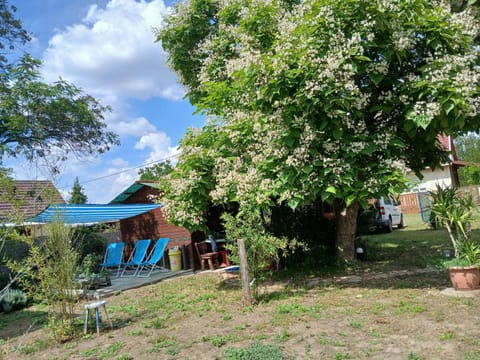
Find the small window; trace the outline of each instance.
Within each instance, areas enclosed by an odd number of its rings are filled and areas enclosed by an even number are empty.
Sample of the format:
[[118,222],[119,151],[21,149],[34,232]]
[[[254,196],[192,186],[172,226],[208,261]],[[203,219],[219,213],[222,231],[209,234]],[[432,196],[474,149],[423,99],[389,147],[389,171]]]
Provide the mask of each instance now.
[[390,200],[391,198],[391,203],[395,206],[399,205],[398,204],[398,202],[393,196],[389,196]]

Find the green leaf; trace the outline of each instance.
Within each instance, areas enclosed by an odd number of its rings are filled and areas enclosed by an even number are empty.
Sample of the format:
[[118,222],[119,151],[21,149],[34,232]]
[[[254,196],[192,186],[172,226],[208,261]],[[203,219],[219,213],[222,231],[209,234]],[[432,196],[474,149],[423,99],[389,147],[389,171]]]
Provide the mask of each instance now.
[[296,198],[293,198],[288,200],[288,206],[293,209],[296,209],[300,203],[300,199]]
[[356,200],[357,200],[357,195],[355,194],[351,194],[346,197],[346,205],[349,206]]
[[354,57],[355,59],[363,61],[372,62],[372,61],[369,57],[361,55],[358,55]]
[[415,115],[409,114],[408,116],[407,114],[407,119],[411,121],[417,128],[420,127],[423,129],[427,129],[432,120],[432,118],[428,116],[424,115]]
[[340,140],[342,137],[343,133],[341,129],[339,128],[335,128],[333,131],[333,136],[336,140]]
[[455,106],[454,102],[449,100],[442,105],[443,109],[447,115],[455,108]]
[[328,193],[336,195],[335,194],[337,193],[335,187],[333,186],[328,186],[326,190],[324,190]]
[[383,74],[373,73],[375,74],[370,74],[369,76],[372,81],[375,85],[377,85],[384,79],[384,75]]

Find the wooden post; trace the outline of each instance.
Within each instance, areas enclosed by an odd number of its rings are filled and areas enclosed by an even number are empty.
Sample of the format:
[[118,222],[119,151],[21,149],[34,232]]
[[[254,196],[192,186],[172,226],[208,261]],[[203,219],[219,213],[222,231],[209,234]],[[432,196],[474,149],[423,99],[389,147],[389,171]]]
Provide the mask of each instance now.
[[252,300],[250,292],[250,288],[248,272],[246,252],[245,247],[245,243],[243,239],[238,239],[238,243],[240,263],[241,276],[242,280],[243,294],[243,300],[244,306],[248,306],[252,305]]

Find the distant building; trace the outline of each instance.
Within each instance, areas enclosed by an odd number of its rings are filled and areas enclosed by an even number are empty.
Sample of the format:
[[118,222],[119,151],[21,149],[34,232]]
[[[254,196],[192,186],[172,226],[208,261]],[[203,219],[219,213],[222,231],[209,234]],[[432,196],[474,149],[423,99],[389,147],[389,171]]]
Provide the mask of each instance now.
[[51,181],[43,180],[12,180],[11,184],[5,187],[0,189],[0,225],[14,226],[23,225],[28,222],[28,219],[37,215],[46,209],[51,203],[64,204],[65,201],[58,190]]
[[[469,165],[469,163],[458,159],[454,143],[453,138],[442,134],[438,136],[438,140],[442,148],[450,152],[450,161],[437,167],[433,170],[428,167],[421,171],[423,178],[419,179],[413,171],[409,171],[406,176],[414,186],[400,196],[402,211],[404,213],[423,213],[429,206],[428,191],[434,191],[438,185],[442,187],[455,186],[461,186],[458,175],[458,168]],[[477,201],[480,201],[480,188],[476,187],[472,189],[472,194]]]

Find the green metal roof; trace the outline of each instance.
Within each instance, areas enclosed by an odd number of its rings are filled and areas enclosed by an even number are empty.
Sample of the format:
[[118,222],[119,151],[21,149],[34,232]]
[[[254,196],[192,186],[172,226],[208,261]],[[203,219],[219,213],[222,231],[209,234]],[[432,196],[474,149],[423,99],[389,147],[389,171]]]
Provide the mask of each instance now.
[[111,201],[110,202],[109,204],[116,204],[123,203],[134,194],[144,187],[144,186],[148,186],[154,188],[159,189],[159,185],[158,183],[150,182],[135,182],[135,183],[131,185]]

